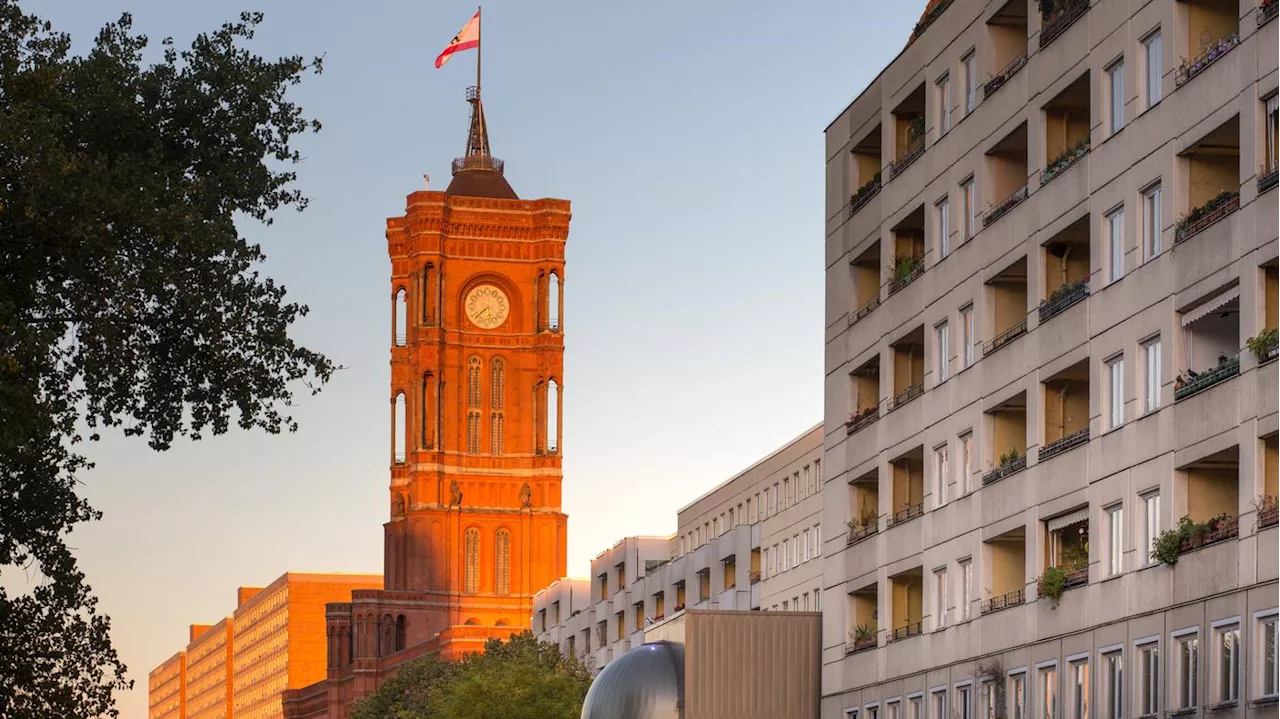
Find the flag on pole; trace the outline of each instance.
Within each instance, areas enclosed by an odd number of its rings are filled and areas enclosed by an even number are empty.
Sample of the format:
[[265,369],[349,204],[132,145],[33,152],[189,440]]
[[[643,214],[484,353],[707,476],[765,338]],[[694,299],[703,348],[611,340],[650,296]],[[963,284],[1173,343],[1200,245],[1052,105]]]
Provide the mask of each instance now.
[[435,64],[436,69],[443,67],[454,53],[466,50],[478,48],[480,37],[480,12],[478,11],[463,28],[449,43],[436,59]]

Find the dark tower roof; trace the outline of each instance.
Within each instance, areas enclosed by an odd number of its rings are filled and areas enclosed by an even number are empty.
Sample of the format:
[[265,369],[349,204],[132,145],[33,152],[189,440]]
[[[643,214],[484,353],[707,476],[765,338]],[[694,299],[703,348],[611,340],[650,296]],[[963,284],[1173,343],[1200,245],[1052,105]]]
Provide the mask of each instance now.
[[684,658],[682,645],[666,642],[657,642],[642,645],[631,650],[605,667],[592,683],[584,702],[580,719],[681,719],[683,715],[683,698]]
[[518,199],[517,195],[504,178],[504,161],[491,156],[486,123],[478,86],[467,89],[467,100],[471,105],[471,119],[465,156],[453,160],[452,170],[453,178],[446,190],[446,194],[473,197],[508,199]]

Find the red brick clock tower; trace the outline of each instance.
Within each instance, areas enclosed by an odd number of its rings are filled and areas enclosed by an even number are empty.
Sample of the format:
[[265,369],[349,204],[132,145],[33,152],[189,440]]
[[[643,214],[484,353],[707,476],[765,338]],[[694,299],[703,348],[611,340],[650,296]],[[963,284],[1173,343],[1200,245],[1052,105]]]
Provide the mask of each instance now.
[[391,467],[384,538],[384,590],[355,591],[350,604],[328,604],[328,680],[284,695],[286,718],[345,717],[352,702],[373,690],[403,662],[430,652],[449,658],[480,649],[487,640],[529,628],[533,594],[565,573],[567,516],[561,511],[561,409],[563,397],[563,323],[564,253],[570,219],[569,201],[553,199],[521,200],[503,177],[503,162],[491,156],[480,92],[470,88],[471,120],[466,153],[453,162],[453,177],[446,191],[421,190],[408,195],[405,214],[386,221],[393,310],[390,362]]

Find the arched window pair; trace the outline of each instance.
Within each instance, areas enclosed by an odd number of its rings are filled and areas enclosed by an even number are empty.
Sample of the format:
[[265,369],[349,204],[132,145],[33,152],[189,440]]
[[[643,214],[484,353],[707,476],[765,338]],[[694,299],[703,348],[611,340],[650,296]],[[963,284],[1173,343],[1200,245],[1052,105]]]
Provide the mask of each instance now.
[[481,360],[477,357],[471,357],[468,363],[467,378],[467,453],[480,454],[481,412]]
[[[489,453],[499,455],[504,453],[505,413],[505,364],[501,358],[493,358],[490,363],[490,438]],[[468,364],[467,407],[467,451],[471,454],[480,454],[482,450],[482,363],[479,357],[471,357]]]
[[[480,531],[474,527],[465,531],[464,540],[464,594],[478,594],[478,578],[480,543]],[[510,594],[510,536],[507,529],[499,529],[495,536],[495,592],[500,595]]]
[[422,323],[426,326],[433,326],[439,324],[440,293],[441,289],[440,274],[432,263],[426,263],[422,274],[421,291],[422,313]]
[[563,307],[561,297],[561,280],[558,271],[553,270],[549,273],[539,275],[536,281],[535,292],[535,311],[538,331],[559,331],[561,322],[561,314]]

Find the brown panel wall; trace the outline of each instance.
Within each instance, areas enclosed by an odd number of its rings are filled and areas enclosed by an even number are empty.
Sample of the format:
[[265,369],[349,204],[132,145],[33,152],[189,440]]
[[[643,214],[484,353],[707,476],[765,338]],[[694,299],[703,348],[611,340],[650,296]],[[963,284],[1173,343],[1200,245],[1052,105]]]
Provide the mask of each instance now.
[[802,719],[818,717],[820,686],[821,614],[806,612],[770,613],[739,611],[704,612],[693,610],[687,614],[685,629],[685,719],[737,719],[748,716]]

